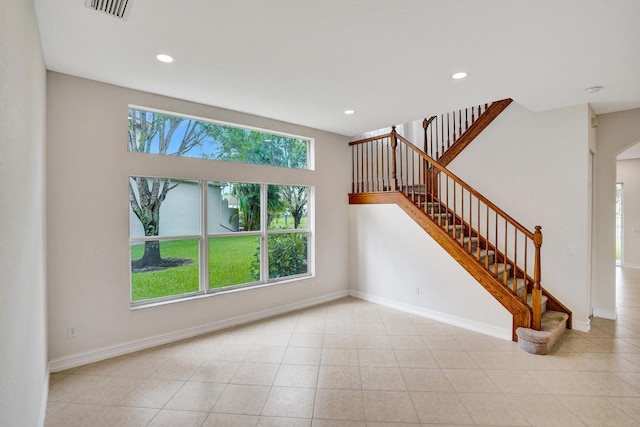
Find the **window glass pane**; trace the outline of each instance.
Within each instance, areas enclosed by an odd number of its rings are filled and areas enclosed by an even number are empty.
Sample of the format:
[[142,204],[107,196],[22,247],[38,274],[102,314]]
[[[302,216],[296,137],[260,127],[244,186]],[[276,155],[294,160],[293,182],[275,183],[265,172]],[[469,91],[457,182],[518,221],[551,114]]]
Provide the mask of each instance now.
[[130,221],[130,237],[157,236],[173,236],[196,235],[200,233],[200,195],[199,182],[193,181],[178,180],[167,178],[129,177]]
[[131,244],[131,281],[132,301],[136,301],[189,293],[199,291],[198,239],[188,239],[183,240],[161,241],[157,240]]
[[255,282],[260,280],[260,236],[256,235],[239,235],[235,236],[214,237],[209,239],[209,284],[210,288],[218,288],[247,283]]
[[304,186],[282,185],[268,185],[268,229],[308,229],[307,209],[308,201],[309,187]]
[[128,150],[134,152],[200,158],[293,168],[306,169],[308,162],[309,140],[301,138],[280,135],[225,125],[212,122],[129,108]]
[[207,221],[208,233],[225,233],[242,231],[240,228],[240,215],[238,205],[238,201],[233,192],[234,188],[232,183],[224,182],[207,182]]
[[[210,198],[214,200],[207,204],[213,207],[213,212],[208,212],[208,217],[209,223],[208,227],[210,233],[235,231],[257,231],[261,230],[261,221],[260,217],[261,201],[261,185],[252,183],[214,183],[209,183],[208,189],[210,195],[217,192],[216,185],[220,186],[219,194],[213,194]],[[236,227],[235,230],[225,229],[225,227],[220,225],[226,218],[231,219],[231,228]]]
[[308,233],[280,233],[268,235],[269,279],[308,273]]

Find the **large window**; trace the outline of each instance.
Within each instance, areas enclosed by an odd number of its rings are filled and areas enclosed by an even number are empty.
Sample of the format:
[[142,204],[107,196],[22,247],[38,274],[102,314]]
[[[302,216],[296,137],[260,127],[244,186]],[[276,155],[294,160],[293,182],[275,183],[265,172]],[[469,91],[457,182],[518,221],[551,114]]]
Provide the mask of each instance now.
[[311,235],[309,217],[309,199],[311,188],[306,186],[229,182],[197,181],[147,177],[129,177],[131,277],[131,301],[135,305],[269,283],[309,275],[309,247]]
[[265,165],[302,169],[311,169],[309,152],[311,141],[305,138],[252,129],[237,127],[227,124],[130,107],[128,111],[129,120],[128,143],[128,151],[184,157],[191,157]]

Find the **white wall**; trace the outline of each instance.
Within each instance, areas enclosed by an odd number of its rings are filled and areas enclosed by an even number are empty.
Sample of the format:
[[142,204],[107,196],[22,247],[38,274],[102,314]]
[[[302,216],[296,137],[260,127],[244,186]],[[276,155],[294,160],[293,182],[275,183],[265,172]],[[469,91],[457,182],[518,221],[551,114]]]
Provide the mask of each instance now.
[[623,234],[623,266],[630,267],[640,268],[640,159],[635,159],[631,160],[623,160],[617,161],[617,182],[623,183],[623,219],[624,223]]
[[[588,178],[590,109],[585,105],[538,113],[533,113],[514,102],[449,165],[449,169],[530,230],[537,225],[542,226],[543,242],[541,253],[542,285],[572,311],[574,328],[584,330],[589,328],[590,304],[590,228]],[[574,254],[569,254],[572,247]]]
[[640,141],[640,109],[635,109],[614,113],[598,115],[596,164],[595,207],[595,256],[593,294],[593,300],[594,314],[610,318],[616,318],[615,267],[615,194],[616,172],[616,155]]
[[392,306],[418,314],[505,339],[511,339],[512,317],[488,292],[397,205],[351,205],[349,230],[352,259],[351,266],[351,286],[353,295],[372,301]]
[[[348,253],[347,248],[349,163],[347,137],[240,113],[159,96],[50,72],[48,76],[48,148],[47,152],[49,288],[49,354],[53,366],[59,368],[80,363],[184,333],[203,330],[210,326],[282,307],[346,294],[348,287]],[[267,287],[136,310],[130,310],[128,177],[132,175],[152,176],[160,174],[180,178],[298,184],[315,186],[315,278]],[[156,156],[126,152],[127,104],[132,104],[315,138],[315,171],[306,171],[187,158]],[[67,338],[68,325],[77,327],[78,337]]]
[[0,234],[0,376],[0,426],[37,426],[43,423],[46,404],[48,377],[46,345],[45,231],[44,174],[45,140],[44,136],[45,114],[45,70],[33,2],[21,0],[8,0],[0,3]]

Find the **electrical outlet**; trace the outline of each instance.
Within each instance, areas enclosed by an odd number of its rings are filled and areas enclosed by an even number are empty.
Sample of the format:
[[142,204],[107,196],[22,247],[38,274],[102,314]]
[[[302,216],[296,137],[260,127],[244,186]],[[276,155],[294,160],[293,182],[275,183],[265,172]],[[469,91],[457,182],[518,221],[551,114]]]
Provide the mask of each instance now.
[[313,288],[314,287],[314,283],[315,282],[311,281],[309,283],[309,288]]
[[78,334],[77,328],[74,326],[69,326],[68,329],[68,336],[69,338],[73,338],[77,336]]
[[415,289],[415,294],[416,296],[420,295],[420,289],[421,288],[417,287]]

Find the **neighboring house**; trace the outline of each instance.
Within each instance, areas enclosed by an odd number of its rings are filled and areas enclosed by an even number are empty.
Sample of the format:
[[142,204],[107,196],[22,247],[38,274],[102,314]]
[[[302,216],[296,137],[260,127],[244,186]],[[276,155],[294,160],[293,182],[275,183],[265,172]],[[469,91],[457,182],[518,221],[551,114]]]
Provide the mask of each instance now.
[[[32,2],[9,0],[13,18],[2,23],[15,38],[0,43],[0,128],[2,132],[0,162],[0,272],[0,374],[2,378],[0,412],[6,425],[35,425],[44,418],[50,360],[57,368],[78,364],[253,318],[341,297],[351,293],[437,316],[444,320],[482,326],[487,332],[500,336],[508,319],[498,305],[477,287],[426,236],[415,233],[415,227],[392,206],[347,206],[349,180],[348,137],[301,126],[100,83],[45,70]],[[463,156],[450,168],[528,226],[543,225],[543,283],[575,312],[574,327],[588,330],[590,313],[615,318],[614,217],[616,154],[640,140],[640,109],[598,116],[597,129],[588,104],[535,114],[515,104],[469,149],[481,151]],[[150,176],[168,171],[175,177],[313,185],[315,248],[313,286],[299,286],[312,279],[144,309],[130,310],[128,250],[127,179],[132,175]],[[126,151],[126,111],[130,103],[315,138],[315,170],[288,170],[263,166],[151,156]],[[416,304],[414,287],[441,285],[447,296],[424,291]],[[66,332],[72,324],[79,335],[70,339]]]

